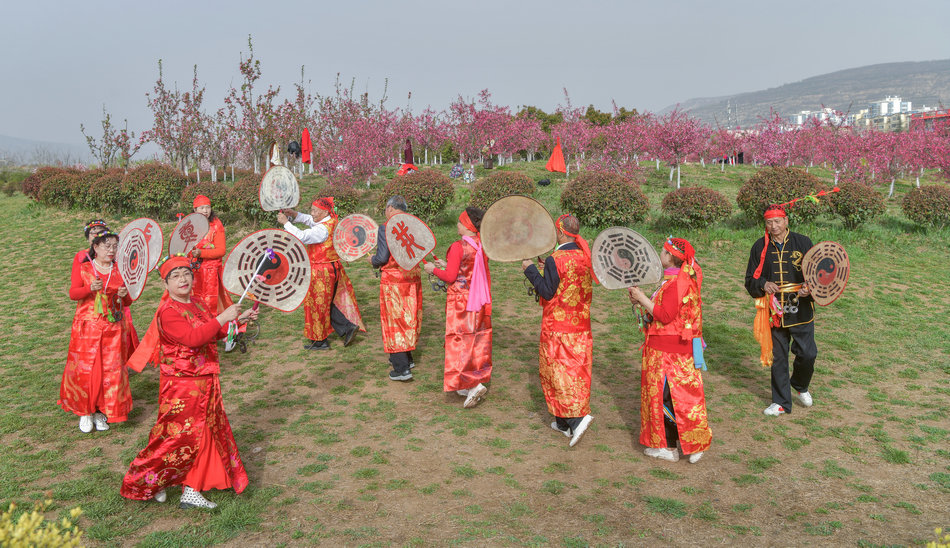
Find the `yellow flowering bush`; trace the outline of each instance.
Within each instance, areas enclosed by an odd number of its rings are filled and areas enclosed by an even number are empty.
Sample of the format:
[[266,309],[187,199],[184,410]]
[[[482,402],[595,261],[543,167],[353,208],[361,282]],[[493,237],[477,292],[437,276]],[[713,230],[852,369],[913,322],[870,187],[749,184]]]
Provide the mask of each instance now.
[[929,542],[928,541],[927,548],[950,548],[950,533],[942,536],[941,535],[943,532],[942,528],[935,528],[935,534],[938,540]]
[[83,512],[78,506],[69,511],[70,518],[64,518],[58,523],[46,519],[43,513],[52,502],[51,498],[41,503],[36,504],[31,512],[24,513],[14,520],[13,516],[17,506],[12,503],[0,516],[0,546],[16,548],[35,547],[45,548],[62,547],[72,548],[82,546],[81,541],[82,532],[73,523]]

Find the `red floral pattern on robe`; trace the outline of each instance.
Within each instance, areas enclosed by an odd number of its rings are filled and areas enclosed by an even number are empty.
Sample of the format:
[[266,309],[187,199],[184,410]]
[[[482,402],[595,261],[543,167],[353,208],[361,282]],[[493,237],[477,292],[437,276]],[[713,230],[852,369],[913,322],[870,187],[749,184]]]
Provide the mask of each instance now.
[[323,243],[306,245],[311,264],[311,282],[303,302],[305,323],[304,334],[306,338],[319,341],[325,339],[333,332],[330,320],[330,310],[331,304],[336,306],[349,321],[357,325],[360,331],[366,332],[356,300],[355,292],[349,279],[332,244],[332,235],[338,221],[337,217],[332,217],[325,223],[330,235]]
[[409,271],[403,270],[391,255],[389,261],[380,269],[381,273],[379,298],[383,348],[386,353],[408,352],[415,349],[420,334],[422,319],[422,298],[421,271],[419,265]]
[[492,368],[492,341],[491,304],[485,304],[479,311],[472,312],[466,311],[469,295],[469,290],[474,268],[476,252],[474,247],[463,240],[452,244],[460,246],[462,251],[457,278],[447,287],[444,378],[444,391],[452,391],[471,388],[490,381]]

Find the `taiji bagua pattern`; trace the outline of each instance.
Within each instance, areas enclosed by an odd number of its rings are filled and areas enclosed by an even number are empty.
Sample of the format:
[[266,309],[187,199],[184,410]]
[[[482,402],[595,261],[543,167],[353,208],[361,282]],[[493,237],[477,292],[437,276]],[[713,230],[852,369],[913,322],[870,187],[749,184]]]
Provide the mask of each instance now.
[[593,268],[598,279],[606,289],[617,289],[656,283],[662,278],[663,272],[659,257],[653,247],[643,236],[632,230],[624,227],[611,227],[600,233],[595,240],[592,249]]
[[150,252],[148,243],[142,230],[134,228],[125,234],[124,238],[120,237],[119,247],[116,257],[116,262],[131,298],[135,301],[140,296],[145,286],[150,262]]
[[164,245],[164,240],[160,225],[155,221],[149,218],[139,218],[128,223],[123,228],[119,234],[120,242],[124,240],[128,233],[133,229],[137,229],[141,230],[148,245],[148,271],[153,270],[163,255]]
[[810,289],[815,302],[821,306],[826,306],[832,303],[843,293],[848,281],[850,269],[850,264],[848,256],[843,246],[837,242],[825,241],[813,246],[805,255],[802,261],[802,270],[805,281]]
[[[299,239],[284,231],[276,229],[265,229],[253,233],[243,239],[231,252],[227,258],[222,276],[226,289],[232,293],[241,294],[252,280],[264,260],[264,264],[260,271],[258,278],[248,292],[248,296],[261,303],[287,312],[295,310],[303,301],[310,283],[311,267],[305,246]],[[273,250],[275,257],[273,261],[265,257],[268,248]]]
[[274,211],[296,207],[300,199],[298,183],[294,175],[288,168],[281,166],[273,166],[265,173],[262,179],[259,191],[259,200],[263,211]]
[[378,225],[372,218],[362,214],[352,214],[340,220],[333,234],[333,245],[341,259],[350,262],[358,259],[370,251],[376,244]]
[[184,254],[188,254],[195,246],[207,233],[209,229],[209,223],[208,218],[201,214],[196,212],[185,216],[176,226],[170,238],[169,245],[169,255]]

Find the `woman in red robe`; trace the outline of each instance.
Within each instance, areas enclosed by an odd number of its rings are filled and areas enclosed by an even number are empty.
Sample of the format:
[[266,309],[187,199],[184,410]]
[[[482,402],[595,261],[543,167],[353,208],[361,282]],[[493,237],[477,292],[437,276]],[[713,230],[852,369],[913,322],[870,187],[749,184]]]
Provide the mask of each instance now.
[[218,314],[233,303],[224,288],[221,280],[222,260],[226,251],[225,230],[221,221],[214,213],[209,198],[203,195],[197,195],[193,202],[194,211],[207,217],[209,222],[209,231],[195,246],[190,255],[198,261],[198,268],[195,273],[192,299],[200,302],[205,305],[208,310]]
[[64,410],[79,415],[79,429],[86,434],[95,429],[101,431],[109,430],[109,422],[124,422],[132,406],[127,370],[124,365],[131,352],[126,324],[123,320],[124,312],[132,301],[114,261],[118,245],[118,235],[110,232],[101,232],[94,239],[85,261],[78,264],[74,262],[69,297],[78,302],[73,322],[67,360],[62,379],[59,404]]
[[669,238],[664,244],[660,257],[665,270],[664,282],[650,299],[637,286],[629,289],[630,301],[646,310],[647,323],[644,328],[645,340],[643,347],[641,382],[641,426],[640,443],[646,446],[645,455],[673,462],[679,461],[678,440],[683,454],[688,455],[690,463],[697,463],[711,444],[712,434],[708,423],[701,371],[704,362],[693,358],[701,358],[702,346],[701,286],[702,271],[695,259],[695,253],[689,241],[678,238]]
[[483,253],[479,233],[483,211],[470,206],[460,215],[456,230],[462,239],[453,243],[448,249],[447,261],[437,260],[437,264],[427,263],[423,266],[427,272],[447,283],[444,391],[453,391],[466,397],[463,406],[468,409],[475,406],[485,397],[488,388],[484,385],[490,381],[492,366],[492,342],[490,276],[487,256]]
[[159,333],[157,361],[160,369],[159,414],[146,446],[132,462],[123,480],[120,494],[128,499],[166,501],[166,487],[180,484],[184,486],[180,504],[182,508],[215,508],[216,504],[204,498],[200,492],[213,488],[220,489],[232,488],[239,494],[248,486],[248,478],[239,454],[223,405],[218,374],[220,370],[215,340],[226,337],[228,322],[236,319],[240,322],[256,319],[257,311],[251,310],[239,315],[239,307],[233,304],[216,317],[201,303],[190,298],[193,282],[193,275],[187,257],[177,256],[167,260],[159,267],[169,298],[161,303],[156,313],[155,320]]

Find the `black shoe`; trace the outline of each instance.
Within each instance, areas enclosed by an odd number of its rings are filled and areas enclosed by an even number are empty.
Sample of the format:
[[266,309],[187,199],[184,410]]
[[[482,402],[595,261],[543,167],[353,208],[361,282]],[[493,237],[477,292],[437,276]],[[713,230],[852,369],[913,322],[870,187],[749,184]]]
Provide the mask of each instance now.
[[394,370],[389,372],[389,376],[390,380],[397,381],[410,381],[413,377],[412,373],[408,370],[403,373],[399,373]]
[[326,350],[330,349],[330,345],[328,340],[325,339],[321,341],[311,341],[307,344],[303,347],[308,350]]
[[359,330],[358,326],[354,325],[352,329],[343,337],[344,341],[343,345],[346,347],[350,345],[354,339]]

